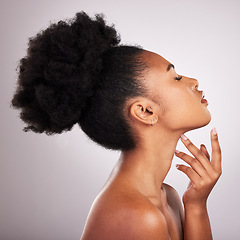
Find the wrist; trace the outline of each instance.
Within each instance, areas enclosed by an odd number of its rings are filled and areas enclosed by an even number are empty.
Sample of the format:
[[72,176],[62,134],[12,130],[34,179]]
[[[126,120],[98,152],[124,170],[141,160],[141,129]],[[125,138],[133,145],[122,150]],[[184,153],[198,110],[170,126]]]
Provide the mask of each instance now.
[[189,212],[201,214],[202,213],[207,212],[207,206],[206,202],[196,203],[191,203],[187,202],[189,203],[184,203],[184,207],[185,211],[189,211]]

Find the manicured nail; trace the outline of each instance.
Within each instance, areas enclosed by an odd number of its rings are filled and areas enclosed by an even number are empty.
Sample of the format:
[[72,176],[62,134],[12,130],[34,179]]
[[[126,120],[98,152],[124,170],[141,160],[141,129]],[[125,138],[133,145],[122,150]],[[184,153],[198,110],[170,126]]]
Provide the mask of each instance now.
[[175,154],[177,154],[181,152],[179,150],[175,150]]
[[217,131],[215,127],[212,129],[212,131],[213,135],[217,135]]
[[179,168],[179,164],[176,164],[176,168]]
[[181,136],[181,139],[186,140],[188,139],[183,133]]

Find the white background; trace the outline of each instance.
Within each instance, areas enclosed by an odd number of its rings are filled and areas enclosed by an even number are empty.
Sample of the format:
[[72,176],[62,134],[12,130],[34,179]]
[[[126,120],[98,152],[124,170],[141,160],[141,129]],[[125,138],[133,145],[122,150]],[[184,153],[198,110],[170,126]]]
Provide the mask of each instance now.
[[[88,139],[76,124],[70,132],[52,136],[30,132],[26,133],[21,130],[25,125],[19,118],[19,112],[9,107],[17,79],[16,69],[19,59],[26,54],[28,38],[36,34],[39,30],[47,27],[51,21],[55,22],[61,19],[73,17],[77,11],[85,10],[92,18],[97,13],[104,13],[109,24],[114,23],[122,38],[122,43],[129,44],[139,43],[146,49],[158,53],[174,64],[178,73],[191,77],[197,78],[200,84],[199,89],[204,91],[209,103],[208,108],[212,116],[212,121],[206,127],[185,133],[198,147],[204,142],[211,152],[210,131],[215,125],[218,131],[223,155],[223,174],[209,197],[208,206],[214,239],[221,240],[229,239],[234,240],[240,239],[239,234],[240,224],[239,220],[240,212],[239,201],[240,193],[239,188],[240,180],[239,171],[240,167],[239,148],[240,119],[239,106],[240,76],[239,72],[240,38],[240,2],[236,0],[221,1],[213,0],[192,1],[170,0],[150,0],[146,1],[126,0],[119,1],[107,0],[51,0],[34,1],[26,0],[17,1],[7,0],[1,0],[0,19],[1,36],[0,53],[0,103],[1,110],[0,139],[1,143],[0,170],[0,240],[76,240],[80,238],[86,218],[93,200],[105,182],[119,156],[119,152],[110,151],[99,146]],[[181,196],[188,183],[187,177],[175,169],[174,165],[182,160],[174,158],[172,168],[165,182],[174,186]],[[188,152],[180,141],[177,149]]]

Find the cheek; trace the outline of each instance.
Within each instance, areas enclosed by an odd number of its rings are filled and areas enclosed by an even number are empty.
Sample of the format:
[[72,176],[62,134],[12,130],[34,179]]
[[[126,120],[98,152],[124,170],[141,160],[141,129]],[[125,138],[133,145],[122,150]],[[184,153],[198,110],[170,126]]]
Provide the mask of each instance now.
[[185,113],[189,111],[189,109],[191,109],[193,105],[193,97],[194,97],[192,93],[188,91],[181,91],[181,89],[170,89],[170,90],[165,92],[165,104],[167,108],[169,113]]
[[210,114],[206,106],[202,105],[200,101],[194,92],[190,92],[186,91],[184,93],[179,91],[172,91],[172,93],[168,95],[165,99],[166,113],[163,119],[164,119],[165,124],[172,128],[193,127],[193,128],[198,127],[204,126],[210,122],[211,118]]

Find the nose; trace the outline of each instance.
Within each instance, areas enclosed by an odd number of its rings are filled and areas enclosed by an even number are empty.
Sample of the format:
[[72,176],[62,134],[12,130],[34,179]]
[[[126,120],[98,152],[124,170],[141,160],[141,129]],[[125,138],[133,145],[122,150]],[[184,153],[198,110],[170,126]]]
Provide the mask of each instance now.
[[188,84],[190,88],[194,91],[198,90],[199,84],[198,80],[196,79],[184,76],[184,78],[182,78],[186,80],[186,84]]
[[192,90],[198,90],[199,84],[197,80],[192,78],[191,79],[191,84]]

